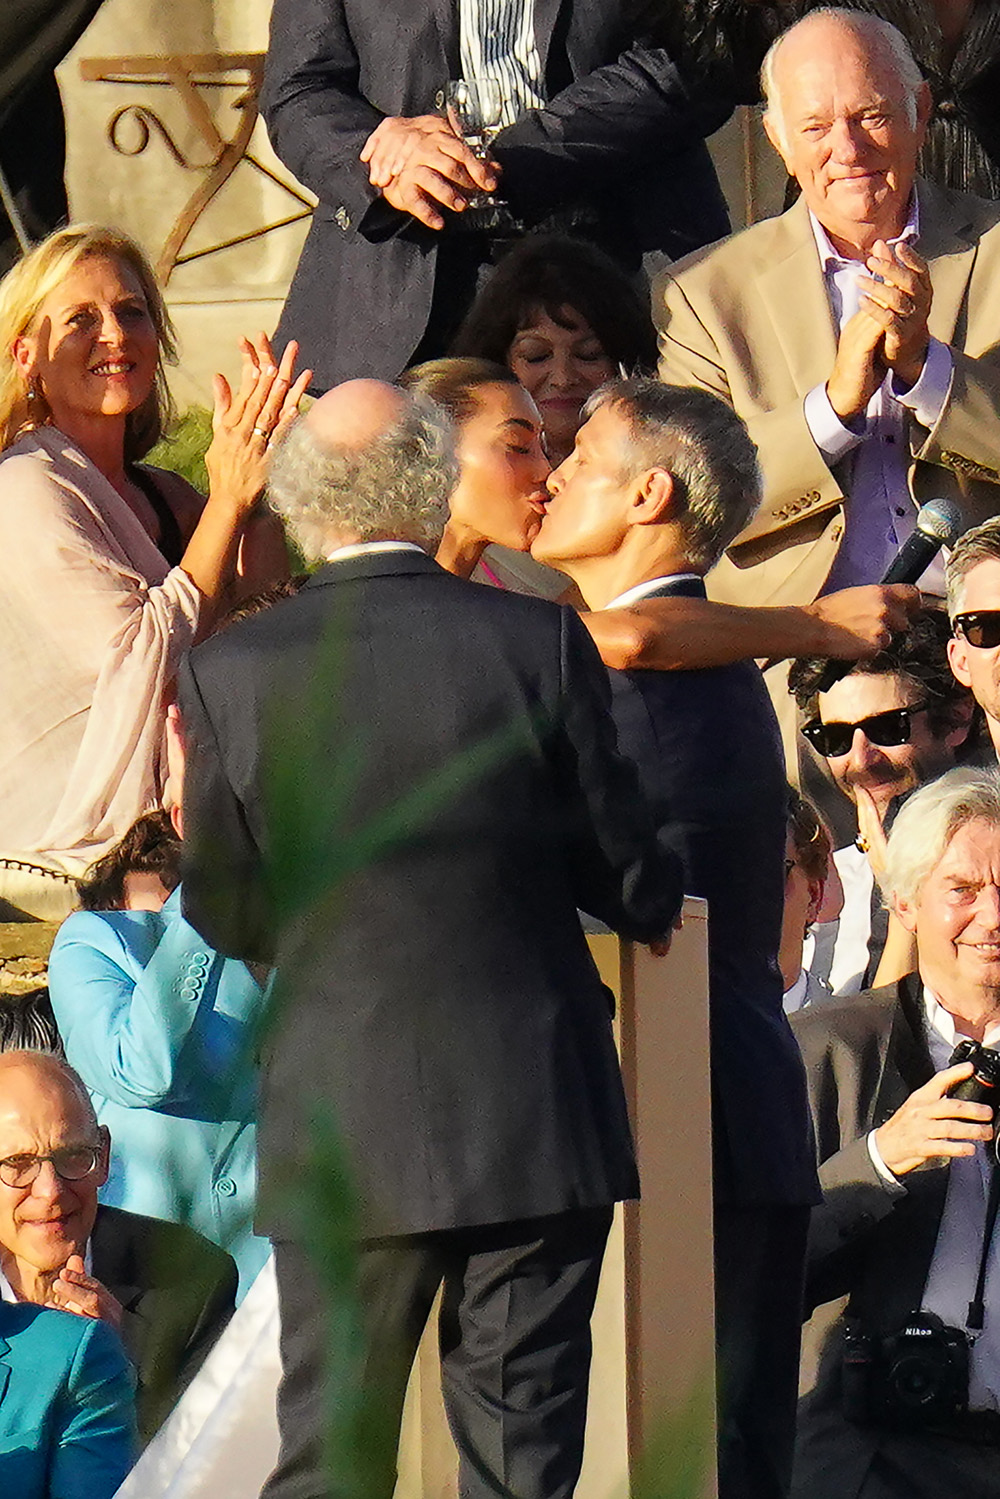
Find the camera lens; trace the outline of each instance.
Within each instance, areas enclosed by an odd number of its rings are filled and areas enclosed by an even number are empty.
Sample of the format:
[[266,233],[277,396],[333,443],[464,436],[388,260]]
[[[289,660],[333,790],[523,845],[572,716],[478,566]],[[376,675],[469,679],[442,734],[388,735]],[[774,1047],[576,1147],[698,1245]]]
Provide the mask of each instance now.
[[919,1355],[903,1356],[898,1359],[891,1371],[891,1381],[896,1398],[902,1406],[916,1410],[934,1403],[940,1397],[942,1385],[942,1370],[939,1365]]

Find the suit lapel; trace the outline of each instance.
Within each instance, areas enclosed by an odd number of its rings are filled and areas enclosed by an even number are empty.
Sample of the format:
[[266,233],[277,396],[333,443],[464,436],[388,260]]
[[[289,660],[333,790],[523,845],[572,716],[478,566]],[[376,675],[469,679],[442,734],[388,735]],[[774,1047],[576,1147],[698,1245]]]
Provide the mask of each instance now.
[[535,44],[540,57],[542,78],[546,78],[548,66],[550,49],[562,0],[534,0],[534,30]]
[[431,99],[438,89],[443,89],[446,82],[458,76],[460,72],[460,49],[459,0],[432,0],[433,12],[440,38],[442,54],[446,60],[446,73],[432,84]]
[[956,220],[954,210],[930,184],[921,182],[919,187],[921,222],[921,230],[918,248],[922,256],[929,261],[933,295],[929,324],[931,334],[945,344],[953,342],[968,283],[975,261],[978,243],[977,228],[968,217]]
[[828,378],[836,356],[836,332],[805,200],[800,199],[779,221],[770,263],[757,273],[758,293],[780,343],[797,391],[801,396]]

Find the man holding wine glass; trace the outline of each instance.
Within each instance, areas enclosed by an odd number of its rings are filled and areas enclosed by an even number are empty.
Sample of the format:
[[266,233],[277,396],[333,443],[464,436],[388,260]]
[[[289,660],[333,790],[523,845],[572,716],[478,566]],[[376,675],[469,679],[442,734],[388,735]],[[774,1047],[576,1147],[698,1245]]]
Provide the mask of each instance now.
[[593,240],[631,271],[649,250],[677,256],[728,232],[727,210],[703,140],[729,116],[735,100],[689,93],[665,48],[645,44],[628,21],[626,0],[424,0],[275,0],[262,108],[276,152],[319,201],[280,324],[282,335],[298,337],[318,391],[352,376],[393,377],[409,363],[444,353],[483,276],[516,233],[555,228]]

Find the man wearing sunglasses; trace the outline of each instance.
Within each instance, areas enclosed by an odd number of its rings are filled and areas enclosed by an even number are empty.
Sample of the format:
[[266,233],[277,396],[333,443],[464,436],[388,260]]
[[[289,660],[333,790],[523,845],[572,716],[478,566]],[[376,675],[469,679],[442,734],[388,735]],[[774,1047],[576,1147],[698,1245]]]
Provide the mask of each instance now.
[[58,1057],[26,1051],[0,1053],[0,1300],[33,1302],[105,1321],[118,1330],[137,1371],[140,1434],[149,1439],[220,1334],[234,1307],[237,1270],[230,1256],[191,1229],[99,1205],[97,1194],[109,1175],[110,1135],[98,1125],[88,1092],[78,1075]]
[[[816,980],[827,982],[837,997],[852,994],[873,984],[889,931],[876,882],[883,826],[887,832],[902,797],[955,765],[968,739],[972,702],[969,692],[954,679],[947,662],[948,624],[942,610],[927,610],[875,657],[859,664],[826,692],[816,691],[827,662],[803,661],[794,664],[788,681],[802,715],[800,730],[813,751],[822,759],[843,797],[844,817],[829,816],[843,834],[833,859],[845,893],[841,916],[816,930],[814,950],[804,964]],[[858,819],[870,836],[855,841]]]
[[1000,518],[994,518],[965,533],[952,551],[946,569],[949,614],[954,632],[947,649],[951,668],[959,682],[968,687],[984,713],[986,725],[994,751],[1000,758]]

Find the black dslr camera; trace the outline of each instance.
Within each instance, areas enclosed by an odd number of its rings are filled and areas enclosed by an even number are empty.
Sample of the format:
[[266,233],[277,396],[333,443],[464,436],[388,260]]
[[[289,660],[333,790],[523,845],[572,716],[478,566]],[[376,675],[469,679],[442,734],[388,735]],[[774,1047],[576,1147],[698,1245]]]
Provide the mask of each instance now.
[[948,1067],[971,1061],[974,1066],[973,1075],[950,1090],[949,1096],[960,1099],[988,1105],[993,1108],[993,1150],[997,1153],[998,1129],[1000,1110],[1000,1052],[984,1046],[972,1039],[965,1039],[955,1049],[949,1062]]
[[845,1331],[842,1370],[842,1407],[845,1418],[855,1423],[904,1427],[946,1424],[967,1410],[969,1374],[969,1339],[965,1332],[947,1326],[934,1313],[914,1312],[899,1332],[883,1337],[867,1333],[855,1322],[848,1322]]

